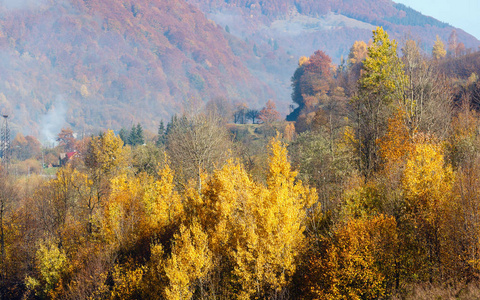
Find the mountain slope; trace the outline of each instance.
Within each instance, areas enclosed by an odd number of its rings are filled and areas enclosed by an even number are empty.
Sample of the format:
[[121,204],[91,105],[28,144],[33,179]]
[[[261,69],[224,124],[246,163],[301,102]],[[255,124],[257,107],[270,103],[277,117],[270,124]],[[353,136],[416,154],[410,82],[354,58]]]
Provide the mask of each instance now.
[[[320,49],[330,55],[336,64],[346,55],[355,40],[370,40],[372,28],[382,26],[401,43],[407,37],[419,40],[428,52],[437,34],[446,42],[453,27],[389,0],[262,0],[114,0],[0,0],[0,112],[10,114],[13,131],[36,135],[49,140],[64,126],[73,127],[76,132],[94,133],[103,128],[118,128],[138,122],[153,131],[161,120],[192,106],[193,102],[205,102],[212,98],[223,97],[233,102],[245,102],[254,108],[261,108],[268,99],[275,100],[280,111],[285,115],[291,102],[290,80],[300,56],[308,56]],[[468,48],[477,49],[480,42],[461,30],[457,30],[458,40]]]
[[90,132],[109,127],[116,129],[138,122],[150,129],[154,130],[161,119],[169,118],[173,113],[179,113],[189,103],[221,96],[234,100],[250,99],[254,103],[261,103],[272,94],[268,87],[257,81],[243,65],[241,59],[235,55],[229,45],[231,37],[225,37],[225,32],[211,21],[207,20],[201,11],[181,0],[104,0],[100,1],[88,0],[53,1],[47,2],[25,2],[26,6],[0,7],[0,110],[11,115],[11,123],[14,130],[50,138],[64,126],[74,127],[78,132]]
[[[371,38],[373,29],[377,26],[383,26],[390,36],[400,42],[400,48],[407,37],[421,42],[422,47],[429,53],[438,34],[445,43],[454,28],[447,24],[422,14],[408,7],[389,0],[264,0],[260,1],[250,0],[185,0],[199,8],[211,19],[225,28],[234,36],[247,41],[254,50],[258,58],[254,64],[247,62],[249,69],[257,71],[256,75],[262,78],[269,78],[269,74],[275,74],[275,85],[267,81],[276,92],[279,107],[287,107],[290,100],[290,78],[297,66],[293,61],[298,61],[299,56],[310,56],[315,50],[323,50],[330,56],[335,64],[340,64],[342,57],[346,58],[353,43],[357,40],[367,41]],[[467,49],[476,50],[480,43],[477,39],[460,29],[456,29],[458,41],[464,43]],[[278,72],[274,65],[282,65],[282,71]]]
[[[426,48],[430,49],[434,43],[437,33],[445,42],[454,28],[447,24],[422,14],[402,4],[397,4],[390,0],[319,0],[315,1],[307,0],[269,0],[261,1],[239,0],[186,0],[202,9],[212,20],[224,26],[228,26],[232,33],[243,38],[254,39],[257,44],[270,39],[277,39],[280,46],[284,46],[290,53],[298,55],[310,55],[315,50],[322,49],[336,61],[343,55],[347,55],[350,47],[355,40],[368,40],[371,36],[371,30],[377,26],[383,26],[393,38],[401,41],[407,37],[422,41]],[[460,29],[456,29],[459,41],[463,42],[467,48],[476,49],[480,43],[477,39]],[[285,24],[279,28],[278,22]]]

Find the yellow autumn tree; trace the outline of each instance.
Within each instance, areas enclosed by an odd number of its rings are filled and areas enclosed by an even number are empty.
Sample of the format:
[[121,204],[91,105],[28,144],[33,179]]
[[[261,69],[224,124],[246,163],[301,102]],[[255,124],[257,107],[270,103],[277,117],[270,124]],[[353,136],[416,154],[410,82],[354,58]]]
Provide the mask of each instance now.
[[183,208],[181,196],[175,191],[174,178],[174,172],[170,167],[167,157],[165,157],[164,167],[158,171],[159,179],[149,184],[144,184],[145,188],[145,193],[143,199],[143,203],[147,219],[146,221],[152,229],[157,231],[172,223],[179,223],[183,213]]
[[254,213],[258,202],[257,196],[258,192],[258,187],[248,174],[242,165],[230,159],[222,169],[215,171],[211,179],[203,192],[204,200],[204,205],[200,213],[202,225],[207,229],[211,242],[212,248],[216,253],[224,254],[228,254],[229,248],[234,248],[240,242],[245,242],[242,237],[250,226],[255,226],[256,222]]
[[118,264],[114,266],[112,274],[113,283],[113,287],[110,295],[110,299],[137,299],[142,298],[142,287],[141,285],[144,273],[145,273],[145,266],[141,266],[137,267],[130,264],[120,265],[122,264]]
[[220,275],[220,282],[213,283],[221,288],[228,286],[232,287],[230,291],[223,291],[229,297],[243,299],[272,297],[281,293],[290,280],[297,267],[299,256],[305,248],[306,242],[304,235],[306,220],[306,211],[317,199],[316,191],[304,186],[300,181],[296,182],[296,173],[292,171],[287,158],[287,150],[278,137],[270,142],[270,165],[266,186],[253,180],[246,171],[243,165],[230,159],[223,168],[215,171],[200,195],[194,196],[203,204],[196,207],[201,223],[209,237],[209,242],[216,260],[225,262]]
[[[177,290],[177,286],[181,280],[181,271],[190,276],[191,268],[182,264],[191,261],[193,251],[202,250],[195,248],[199,242],[207,243],[205,234],[197,232],[199,228],[194,228],[190,236],[190,228],[182,227],[180,235],[173,239],[179,240],[177,248],[172,248],[172,258],[165,260],[162,243],[168,241],[164,232],[178,229],[178,224],[182,221],[183,206],[180,195],[175,191],[173,181],[173,172],[170,168],[166,159],[164,166],[159,172],[157,180],[145,173],[138,174],[134,177],[123,173],[111,180],[109,198],[105,205],[102,221],[102,233],[109,246],[110,251],[130,254],[122,256],[114,267],[112,297],[116,299],[129,299],[147,297],[152,297],[152,291],[157,293],[165,291],[166,281],[165,276],[170,277],[169,298],[183,299],[187,295]],[[145,265],[139,265],[138,260],[143,254],[138,252],[138,247],[149,247],[152,254],[150,261]],[[192,242],[194,249],[188,250]],[[197,282],[193,278],[191,284],[193,285]],[[155,285],[155,290],[148,286]],[[195,289],[195,287],[188,287],[188,289]]]
[[113,175],[126,170],[128,153],[123,146],[123,142],[120,137],[116,136],[112,130],[108,130],[99,136],[92,138],[88,147],[85,159],[86,166],[92,171],[99,175]]
[[305,277],[306,292],[309,298],[318,299],[384,299],[392,289],[397,272],[396,267],[396,258],[398,243],[397,229],[395,219],[382,215],[368,219],[354,219],[349,221],[335,232],[332,239],[326,241],[326,245],[322,252],[317,253],[310,257]]
[[352,47],[351,48],[349,53],[347,62],[349,66],[351,66],[359,63],[363,61],[367,56],[367,44],[363,41],[355,41]]
[[445,46],[443,42],[437,34],[436,38],[436,42],[435,40],[432,51],[432,56],[433,54],[434,59],[438,60],[445,57],[447,53],[446,49],[445,51]]
[[305,56],[301,56],[299,59],[298,66],[301,66],[307,63],[308,63],[309,59],[309,58]]
[[395,112],[394,108],[400,98],[402,99],[403,87],[406,81],[406,77],[403,69],[404,65],[397,55],[397,41],[389,39],[387,32],[381,27],[377,27],[373,32],[373,42],[367,49],[368,55],[363,63],[361,76],[358,81],[359,89],[358,97],[353,97],[352,106],[356,116],[356,137],[358,141],[356,145],[356,151],[359,158],[360,168],[363,174],[367,177],[371,177],[375,172],[379,170],[381,163],[377,141],[384,136],[387,126],[388,118]]
[[197,222],[194,222],[188,227],[181,225],[179,234],[174,235],[171,257],[165,263],[165,273],[169,283],[165,290],[165,295],[166,299],[183,300],[191,299],[197,289],[199,294],[203,299],[204,287],[204,280],[213,267],[212,260],[212,253],[208,246],[208,241],[206,233],[204,233],[201,227]]
[[306,187],[300,181],[295,182],[296,172],[292,171],[288,161],[286,147],[277,137],[270,142],[269,172],[267,178],[267,186],[257,191],[257,206],[254,212],[256,226],[250,226],[244,233],[247,241],[243,244],[238,244],[234,252],[236,266],[234,272],[241,286],[240,299],[248,299],[254,295],[258,297],[264,297],[281,293],[283,288],[287,285],[296,269],[298,257],[306,245],[304,234],[306,218],[306,211],[317,199],[316,191]]
[[27,288],[32,291],[38,296],[48,298],[56,298],[61,292],[61,280],[67,271],[66,269],[67,263],[67,257],[64,251],[58,247],[58,241],[50,240],[40,243],[37,251],[36,252],[36,269],[37,277],[27,276],[26,283]]
[[387,175],[395,171],[401,169],[400,165],[404,163],[413,146],[411,136],[415,133],[411,133],[405,124],[404,112],[399,109],[395,115],[389,118],[387,132],[382,138],[376,141],[380,148],[379,152]]
[[[430,212],[438,208],[441,203],[448,200],[448,195],[451,190],[454,178],[452,168],[445,162],[442,148],[440,144],[436,142],[431,137],[418,135],[413,150],[410,152],[404,172],[403,186],[406,198],[412,208],[421,210],[425,209],[426,212]],[[427,220],[432,218],[427,216]]]
[[[220,169],[215,171],[203,190],[201,195],[195,194],[195,189],[191,189],[189,197],[192,206],[197,207],[197,213],[200,218],[200,222],[208,236],[209,242],[215,261],[224,263],[218,267],[213,277],[219,279],[210,281],[210,290],[216,290],[228,298],[234,298],[239,295],[233,290],[243,288],[238,283],[232,281],[235,263],[235,256],[237,245],[248,245],[253,246],[254,242],[258,240],[257,224],[258,196],[261,186],[256,184],[250,177],[242,164],[231,159]],[[239,288],[228,288],[237,284]]]
[[[212,289],[216,289],[229,297],[235,298],[241,294],[251,295],[257,291],[255,286],[241,285],[240,280],[231,280],[239,275],[234,275],[238,250],[237,246],[250,247],[258,247],[257,243],[259,238],[257,229],[258,225],[257,213],[260,199],[259,195],[262,187],[254,182],[247,173],[243,165],[230,158],[222,169],[215,171],[202,193],[204,204],[199,212],[204,227],[209,236],[209,242],[214,253],[216,261],[228,262],[226,266],[232,266],[222,270],[225,266],[218,270],[220,280],[212,281]],[[226,287],[233,286],[238,286],[233,290]],[[235,289],[240,290],[237,294]]]
[[85,157],[85,164],[87,168],[89,190],[89,194],[86,198],[85,203],[89,221],[87,230],[91,232],[93,227],[93,223],[99,221],[94,219],[96,212],[104,203],[108,197],[109,188],[112,178],[128,172],[127,164],[128,162],[128,148],[123,146],[123,142],[120,138],[116,136],[112,130],[108,130],[100,135],[91,139],[88,145]]
[[116,177],[111,180],[111,192],[108,200],[105,205],[103,219],[102,217],[103,232],[110,245],[114,247],[127,248],[132,247],[145,231],[146,224],[144,214],[144,210],[142,205],[142,201],[144,193],[144,184],[147,186],[152,179],[145,175],[136,177],[129,177],[125,174]]
[[90,93],[86,85],[84,84],[82,84],[80,89],[80,93],[83,98],[88,98],[90,94]]
[[106,243],[106,251],[113,254],[120,253],[125,253],[117,259],[112,271],[112,280],[113,278],[110,299],[138,299],[142,291],[142,280],[145,272],[145,268],[134,263],[133,259],[137,255],[134,251],[143,240],[148,238],[149,228],[142,200],[145,193],[145,186],[149,186],[153,183],[153,179],[144,173],[140,173],[137,177],[129,176],[122,174],[111,179],[110,186],[110,191],[108,199],[104,204],[103,215],[101,219],[101,229],[102,236]]
[[138,174],[134,177],[123,174],[112,179],[110,185],[110,193],[108,201],[105,206],[103,219],[103,227],[105,236],[111,243],[120,245],[124,247],[131,246],[139,239],[143,237],[148,237],[161,234],[166,227],[173,224],[180,224],[183,212],[183,205],[181,197],[175,190],[173,179],[174,175],[167,162],[164,167],[159,171],[159,179],[157,180],[145,173]]
[[409,254],[412,261],[418,261],[417,266],[424,266],[411,272],[419,271],[417,275],[426,279],[440,278],[442,259],[442,253],[445,249],[447,241],[445,227],[447,226],[446,217],[451,209],[455,202],[451,193],[454,181],[454,174],[452,168],[445,162],[442,147],[433,137],[417,135],[413,149],[409,154],[407,162],[405,166],[402,183],[405,202],[405,213],[401,222],[410,227],[410,231],[407,237],[407,242],[411,245],[406,249],[415,249]]

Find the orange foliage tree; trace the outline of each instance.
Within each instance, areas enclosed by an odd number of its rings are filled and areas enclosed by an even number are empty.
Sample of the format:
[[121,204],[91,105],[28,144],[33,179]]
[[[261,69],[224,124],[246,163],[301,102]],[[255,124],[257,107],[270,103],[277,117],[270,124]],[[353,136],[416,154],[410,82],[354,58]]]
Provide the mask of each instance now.
[[265,107],[260,111],[259,119],[263,121],[263,123],[267,124],[271,124],[276,121],[280,119],[280,115],[276,108],[275,104],[272,100],[268,100]]

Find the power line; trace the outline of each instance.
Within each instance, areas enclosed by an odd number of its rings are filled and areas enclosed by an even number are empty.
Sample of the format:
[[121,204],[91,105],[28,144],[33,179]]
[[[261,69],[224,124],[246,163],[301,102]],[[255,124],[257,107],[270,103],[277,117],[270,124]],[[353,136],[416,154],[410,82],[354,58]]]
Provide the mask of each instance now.
[[8,124],[8,115],[3,115],[4,120],[3,125],[1,129],[1,137],[0,150],[0,154],[2,158],[2,165],[3,169],[7,174],[8,172],[10,161],[11,148],[10,137],[10,130]]

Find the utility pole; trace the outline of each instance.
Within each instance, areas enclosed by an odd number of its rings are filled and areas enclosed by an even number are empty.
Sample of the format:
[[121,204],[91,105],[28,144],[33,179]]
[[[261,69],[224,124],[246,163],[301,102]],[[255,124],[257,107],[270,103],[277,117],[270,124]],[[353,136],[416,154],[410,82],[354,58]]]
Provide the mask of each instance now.
[[0,153],[0,154],[2,158],[2,166],[5,173],[8,173],[9,166],[10,160],[11,145],[10,142],[10,130],[8,124],[8,115],[3,115],[4,120],[3,125],[1,129]]
[[5,242],[4,221],[4,217],[6,206],[6,202],[8,195],[5,195],[6,191],[4,190],[7,179],[10,155],[10,130],[8,126],[8,115],[3,115],[4,121],[3,125],[1,129],[0,153],[2,158],[2,166],[3,170],[2,179],[2,189],[0,197],[0,257],[1,261],[0,278],[0,300],[4,298],[3,295],[4,291],[6,274],[5,253]]

